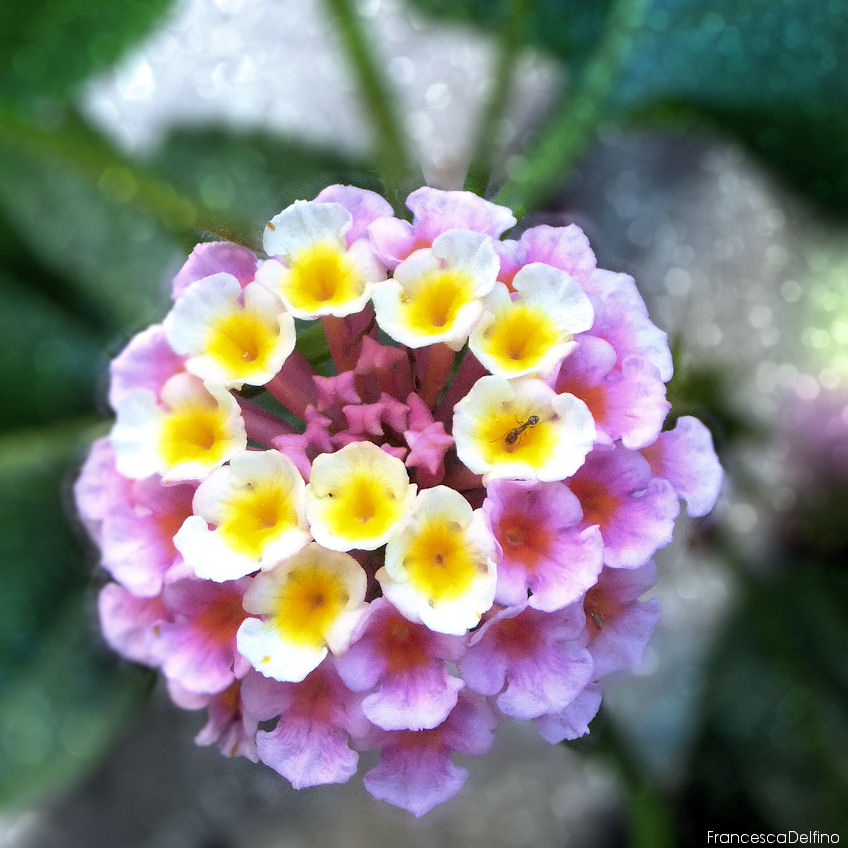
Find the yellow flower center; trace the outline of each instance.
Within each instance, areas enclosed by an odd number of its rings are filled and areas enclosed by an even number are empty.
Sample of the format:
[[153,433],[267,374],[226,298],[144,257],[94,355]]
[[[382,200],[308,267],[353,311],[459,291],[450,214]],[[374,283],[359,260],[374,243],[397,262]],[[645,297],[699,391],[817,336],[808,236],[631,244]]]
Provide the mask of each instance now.
[[482,571],[478,556],[469,548],[462,530],[455,520],[444,519],[434,519],[422,524],[409,544],[404,560],[409,582],[415,590],[434,602],[455,600],[470,592],[474,578]]
[[404,508],[404,501],[376,475],[361,472],[355,473],[339,487],[327,492],[322,499],[324,520],[330,532],[334,535],[354,542],[363,542],[383,536],[401,516]]
[[534,469],[542,468],[553,454],[557,443],[557,434],[553,421],[556,416],[549,411],[529,408],[519,403],[504,402],[486,418],[479,427],[475,436],[485,461],[491,465],[514,462],[522,462]]
[[277,598],[274,623],[282,638],[287,642],[308,647],[322,647],[331,628],[350,600],[349,592],[342,577],[333,572],[323,569],[318,561],[294,569],[289,575]]
[[268,358],[273,352],[279,338],[279,327],[265,321],[257,315],[242,309],[223,318],[211,327],[206,347],[206,353],[233,374],[244,375],[252,370],[260,371],[268,368]]
[[229,433],[226,426],[226,413],[216,405],[212,406],[206,405],[196,405],[179,407],[164,417],[159,440],[159,451],[167,468],[172,468],[183,463],[199,461],[212,466],[221,461],[226,452]]
[[554,345],[568,340],[568,337],[562,338],[554,322],[539,307],[523,304],[514,304],[499,311],[490,325],[483,333],[483,348],[487,354],[496,359],[500,368],[505,371],[519,372],[537,365]]
[[401,302],[405,308],[405,320],[409,327],[420,333],[427,335],[437,335],[446,331],[456,321],[459,311],[474,300],[473,282],[471,276],[461,272],[446,270],[432,272],[421,277],[414,286],[404,290],[401,296]]
[[328,307],[342,305],[361,296],[364,285],[352,263],[347,256],[332,244],[320,243],[305,249],[297,255],[283,285],[283,293],[294,308],[308,312],[315,312]]
[[290,491],[278,484],[266,482],[244,487],[233,495],[226,503],[225,515],[218,528],[222,538],[230,548],[258,560],[266,544],[285,531],[298,526],[298,517]]

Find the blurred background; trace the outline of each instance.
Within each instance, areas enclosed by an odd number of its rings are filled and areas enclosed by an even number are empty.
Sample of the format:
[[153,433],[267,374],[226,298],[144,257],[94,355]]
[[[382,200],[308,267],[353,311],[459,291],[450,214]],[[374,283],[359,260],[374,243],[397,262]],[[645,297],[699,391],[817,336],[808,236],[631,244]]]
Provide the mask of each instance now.
[[[0,846],[31,848],[227,848],[327,846],[703,846],[707,831],[848,833],[848,52],[848,0],[170,0],[4,0],[0,14],[0,569]],[[169,279],[196,241],[223,237],[254,245],[265,221],[289,203],[336,181],[385,191],[396,207],[415,186],[468,187],[526,214],[524,224],[577,222],[589,235],[601,266],[633,274],[675,351],[674,412],[702,417],[712,431],[727,474],[722,497],[708,519],[679,521],[673,544],[658,557],[663,618],[638,676],[611,681],[589,738],[551,748],[528,725],[505,726],[492,754],[474,763],[464,792],[420,821],[370,800],[359,783],[295,792],[271,770],[192,745],[203,717],[175,709],[150,674],[121,663],[101,645],[92,606],[99,575],[70,507],[69,490],[90,439],[108,429],[104,379],[108,360],[136,331],[165,315]]]

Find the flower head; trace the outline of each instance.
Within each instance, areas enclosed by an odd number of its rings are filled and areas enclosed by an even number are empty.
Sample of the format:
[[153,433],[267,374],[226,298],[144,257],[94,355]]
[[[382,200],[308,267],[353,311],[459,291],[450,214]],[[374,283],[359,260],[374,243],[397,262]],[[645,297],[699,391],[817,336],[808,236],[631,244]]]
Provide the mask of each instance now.
[[112,579],[98,597],[106,642],[129,659],[161,669],[176,705],[209,711],[197,741],[268,765],[297,788],[348,781],[358,770],[360,749],[380,752],[363,782],[371,795],[420,816],[457,792],[468,776],[453,756],[485,754],[501,716],[533,721],[542,737],[553,743],[585,734],[601,702],[601,678],[637,666],[660,612],[656,601],[640,599],[657,577],[651,555],[669,541],[682,497],[692,516],[705,514],[716,498],[722,474],[705,427],[689,416],[662,432],[669,408],[664,385],[672,370],[666,335],[652,323],[632,278],[598,268],[586,236],[576,227],[532,227],[514,241],[500,238],[516,222],[510,210],[468,193],[419,188],[407,199],[413,222],[396,219],[389,204],[373,192],[336,184],[279,212],[264,228],[264,257],[227,241],[198,245],[173,281],[174,304],[164,322],[137,334],[111,365],[109,399],[117,418],[109,439],[95,442],[74,489],[80,516]]

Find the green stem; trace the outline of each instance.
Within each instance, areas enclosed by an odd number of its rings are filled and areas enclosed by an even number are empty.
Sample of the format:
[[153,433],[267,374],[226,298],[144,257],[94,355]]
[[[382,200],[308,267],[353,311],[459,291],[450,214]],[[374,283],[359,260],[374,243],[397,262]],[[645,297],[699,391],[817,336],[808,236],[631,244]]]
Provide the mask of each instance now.
[[507,182],[495,198],[496,202],[511,207],[519,217],[544,200],[561,182],[563,177],[582,155],[596,135],[598,125],[609,110],[611,96],[627,57],[635,33],[640,29],[652,0],[617,0],[609,15],[605,33],[577,80],[575,89],[562,109],[558,109],[540,133],[527,155],[516,165]]
[[117,189],[139,206],[146,209],[161,221],[164,226],[175,233],[200,231],[249,246],[258,247],[247,237],[245,228],[223,220],[219,214],[211,212],[201,202],[182,195],[167,181],[143,168],[110,146],[95,130],[76,121],[54,129],[47,129],[28,120],[21,115],[3,110],[0,114],[0,142],[25,154],[37,152],[70,168],[99,186],[106,198]]
[[520,47],[529,17],[529,0],[510,0],[509,7],[501,25],[494,77],[478,126],[472,151],[471,162],[464,187],[482,196],[488,187],[499,139],[499,131],[513,92],[515,73]]
[[383,180],[389,200],[397,207],[399,191],[410,170],[410,160],[400,122],[395,110],[395,101],[375,61],[376,51],[368,42],[360,19],[351,0],[324,0],[328,13],[337,22],[348,60],[358,76],[361,93],[374,125]]

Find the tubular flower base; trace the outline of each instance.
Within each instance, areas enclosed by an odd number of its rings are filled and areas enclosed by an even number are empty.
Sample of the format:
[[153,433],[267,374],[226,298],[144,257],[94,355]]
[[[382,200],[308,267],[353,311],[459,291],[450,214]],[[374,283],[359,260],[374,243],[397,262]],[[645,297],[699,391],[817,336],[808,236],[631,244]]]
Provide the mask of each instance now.
[[[96,441],[74,487],[78,511],[112,580],[102,588],[99,609],[104,637],[123,657],[161,669],[178,706],[209,711],[197,742],[266,763],[297,787],[346,781],[357,772],[360,750],[379,749],[378,763],[363,777],[366,788],[377,798],[420,815],[456,794],[468,776],[453,755],[481,756],[489,749],[500,719],[532,720],[543,738],[554,743],[584,735],[601,702],[600,678],[637,667],[660,613],[657,602],[639,600],[657,577],[652,554],[670,541],[681,498],[698,517],[713,508],[722,475],[707,429],[692,417],[666,423],[671,359],[665,335],[651,323],[631,277],[597,269],[588,241],[577,227],[527,229],[517,242],[499,237],[516,222],[510,211],[468,193],[418,189],[408,198],[413,222],[398,220],[382,197],[356,188],[332,185],[311,201],[298,201],[266,224],[263,257],[225,241],[198,245],[173,281],[174,308],[162,323],[138,334],[112,363],[109,397],[117,418],[110,438]],[[311,364],[299,351],[295,335],[313,321],[326,336],[326,356]]]

